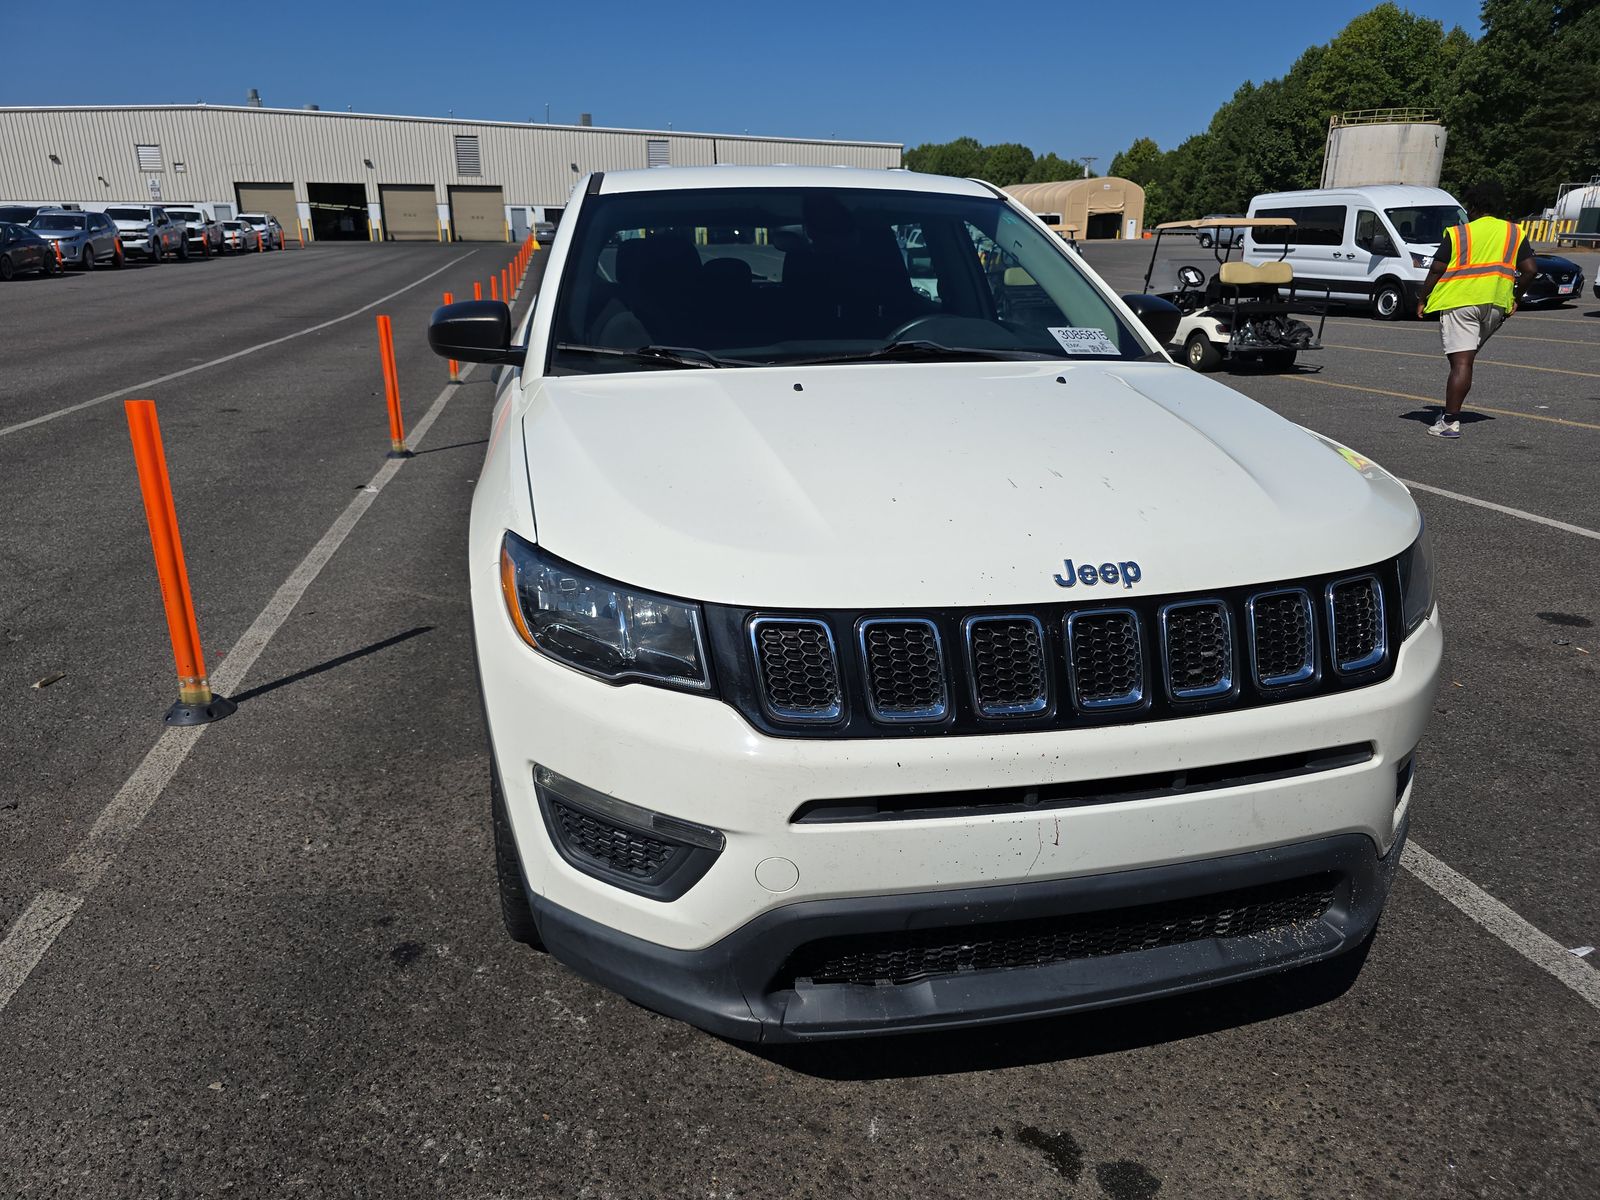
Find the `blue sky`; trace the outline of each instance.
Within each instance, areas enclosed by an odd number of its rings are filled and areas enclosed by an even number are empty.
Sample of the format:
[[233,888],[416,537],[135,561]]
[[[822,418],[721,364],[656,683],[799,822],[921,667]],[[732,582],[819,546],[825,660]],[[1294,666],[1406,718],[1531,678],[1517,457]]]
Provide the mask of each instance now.
[[[71,27],[104,32],[65,54],[28,53],[15,28],[0,85],[0,105],[180,102],[238,103],[256,86],[267,105],[512,120],[575,121],[586,110],[602,125],[899,141],[910,145],[968,134],[986,142],[1016,141],[1066,157],[1097,156],[1097,172],[1138,135],[1154,136],[1165,149],[1198,130],[1242,81],[1280,76],[1307,45],[1325,41],[1377,0],[1215,4],[980,4],[925,0],[915,5],[861,3],[624,5],[543,0],[512,6],[461,3],[158,5],[157,35],[132,30],[127,5],[86,0]],[[1416,0],[1410,10],[1479,33],[1477,0]],[[230,10],[231,34],[199,43],[176,29],[190,15],[209,25]]]

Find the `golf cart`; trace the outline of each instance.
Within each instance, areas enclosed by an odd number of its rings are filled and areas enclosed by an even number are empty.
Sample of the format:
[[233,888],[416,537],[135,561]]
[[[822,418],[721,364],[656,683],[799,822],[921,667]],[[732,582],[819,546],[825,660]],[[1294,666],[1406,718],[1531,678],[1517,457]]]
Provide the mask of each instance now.
[[[1217,269],[1210,279],[1202,268],[1191,263],[1178,264],[1170,289],[1154,293],[1177,307],[1182,315],[1168,349],[1197,372],[1211,372],[1227,361],[1250,361],[1278,371],[1293,368],[1300,350],[1320,350],[1321,322],[1316,331],[1292,314],[1298,312],[1327,315],[1326,297],[1319,305],[1297,300],[1292,265],[1286,261],[1288,241],[1278,261],[1255,265],[1229,260],[1234,248],[1242,248],[1242,232],[1249,228],[1294,226],[1292,218],[1209,217],[1204,219],[1163,223],[1156,227],[1151,259],[1143,285],[1148,295],[1164,235],[1179,234],[1208,238]],[[1216,232],[1225,227],[1235,232],[1226,246]]]

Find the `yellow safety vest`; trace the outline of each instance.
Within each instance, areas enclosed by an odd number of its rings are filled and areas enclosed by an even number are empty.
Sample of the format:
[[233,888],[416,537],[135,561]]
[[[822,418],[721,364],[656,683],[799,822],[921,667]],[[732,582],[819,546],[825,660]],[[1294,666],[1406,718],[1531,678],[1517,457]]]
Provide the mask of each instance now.
[[1521,236],[1517,225],[1493,217],[1481,217],[1476,220],[1452,229],[1452,256],[1447,268],[1429,295],[1425,310],[1429,313],[1483,304],[1492,304],[1508,311],[1514,306],[1517,252]]

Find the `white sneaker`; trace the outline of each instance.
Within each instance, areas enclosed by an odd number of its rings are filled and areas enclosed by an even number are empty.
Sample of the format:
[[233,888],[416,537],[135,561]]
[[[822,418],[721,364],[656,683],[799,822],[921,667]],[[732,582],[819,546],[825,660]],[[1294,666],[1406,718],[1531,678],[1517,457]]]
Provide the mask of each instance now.
[[1442,413],[1427,431],[1431,435],[1447,438],[1457,438],[1461,437],[1459,420],[1447,420]]

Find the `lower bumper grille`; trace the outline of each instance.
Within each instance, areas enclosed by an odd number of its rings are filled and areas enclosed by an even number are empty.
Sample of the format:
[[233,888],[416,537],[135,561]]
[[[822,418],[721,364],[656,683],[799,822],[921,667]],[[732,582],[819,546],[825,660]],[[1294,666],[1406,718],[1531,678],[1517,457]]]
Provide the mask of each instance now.
[[894,986],[945,975],[1037,966],[1134,952],[1210,939],[1234,939],[1284,931],[1320,920],[1332,904],[1339,876],[1325,873],[1246,889],[1124,909],[997,923],[825,939],[798,947],[782,977],[790,983],[804,981],[817,985]]

